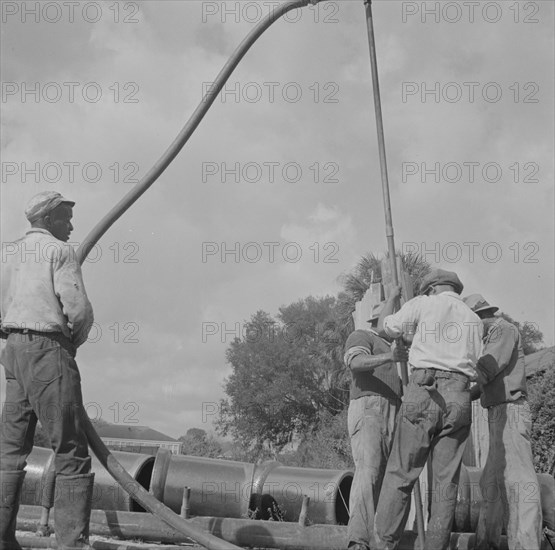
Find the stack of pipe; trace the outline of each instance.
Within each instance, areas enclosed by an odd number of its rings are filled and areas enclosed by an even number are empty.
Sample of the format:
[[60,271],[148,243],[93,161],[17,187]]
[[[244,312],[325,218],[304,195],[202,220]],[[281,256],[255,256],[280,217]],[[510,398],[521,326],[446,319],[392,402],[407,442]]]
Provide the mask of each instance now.
[[[277,519],[292,522],[299,520],[305,495],[310,498],[309,519],[311,523],[328,524],[346,524],[348,520],[348,505],[353,471],[287,467],[276,461],[269,461],[257,464],[172,454],[164,449],[160,449],[155,457],[140,453],[117,452],[112,453],[136,482],[176,513],[181,513],[185,488],[189,489],[188,508],[191,515],[234,518]],[[51,482],[52,451],[36,446],[28,458],[27,473],[22,492],[21,503],[28,505],[45,505],[44,494],[52,494]],[[92,500],[94,509],[140,512],[144,510],[113,479],[93,456],[92,471],[96,473]]]

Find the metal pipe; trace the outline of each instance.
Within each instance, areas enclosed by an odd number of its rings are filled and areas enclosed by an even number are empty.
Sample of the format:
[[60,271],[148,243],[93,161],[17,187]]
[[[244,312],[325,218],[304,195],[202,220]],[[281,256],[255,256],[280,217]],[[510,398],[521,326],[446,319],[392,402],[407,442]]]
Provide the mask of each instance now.
[[181,131],[163,154],[144,177],[119,201],[93,229],[87,236],[79,247],[77,253],[78,261],[82,264],[85,259],[96,243],[109,228],[158,178],[170,164],[190,138],[204,117],[235,68],[253,44],[275,21],[290,11],[312,4],[315,5],[324,0],[290,0],[278,6],[265,16],[240,44],[219,73],[210,90],[207,91],[200,103]]
[[[386,229],[386,234],[393,281],[394,286],[399,284],[399,276],[397,268],[395,244],[390,196],[385,142],[380,92],[374,29],[371,4],[371,0],[365,0],[365,4],[373,88],[373,93],[376,119],[379,154]],[[424,550],[425,535],[421,492],[418,478],[414,485],[414,490],[416,506],[416,519],[420,548]],[[404,387],[408,384],[408,372],[407,365],[404,361],[401,365],[401,376]]]

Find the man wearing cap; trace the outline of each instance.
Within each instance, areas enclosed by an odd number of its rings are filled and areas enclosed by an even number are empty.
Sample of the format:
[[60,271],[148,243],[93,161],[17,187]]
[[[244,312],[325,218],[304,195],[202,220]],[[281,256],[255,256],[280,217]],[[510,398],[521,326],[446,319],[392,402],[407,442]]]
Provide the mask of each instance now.
[[444,550],[448,548],[455,507],[459,476],[464,448],[471,426],[470,383],[475,377],[475,366],[481,350],[482,321],[460,299],[463,286],[456,273],[434,268],[423,280],[419,296],[405,303],[397,313],[392,314],[401,291],[400,286],[393,289],[380,316],[378,328],[391,338],[400,338],[414,334],[409,354],[410,378],[405,392],[376,515],[377,548],[391,550],[397,548],[407,518],[411,491],[429,457],[432,471],[430,512],[425,546],[425,550]]
[[31,199],[25,212],[32,228],[18,241],[6,244],[3,251],[0,309],[3,333],[7,333],[7,342],[1,358],[6,377],[6,393],[0,432],[0,550],[20,549],[15,537],[16,520],[26,460],[33,447],[33,438],[38,419],[46,432],[53,448],[56,474],[55,515],[55,529],[59,549],[83,547],[87,537],[94,474],[90,473],[91,463],[82,421],[83,408],[80,377],[75,358],[76,349],[85,342],[93,322],[93,312],[83,284],[81,269],[72,246],[67,243],[73,227],[71,221],[74,203],[56,192],[41,192]]
[[350,496],[348,534],[349,550],[367,550],[370,546],[373,537],[374,515],[393,438],[396,416],[401,404],[402,387],[395,363],[408,360],[405,346],[393,346],[377,334],[376,327],[382,304],[373,309],[369,329],[358,329],[350,334],[346,343],[344,361],[351,372],[350,402],[348,412],[348,427],[355,470]]
[[481,318],[484,325],[484,348],[477,364],[478,387],[481,391],[481,405],[488,410],[489,446],[487,459],[480,481],[483,498],[477,530],[477,550],[499,548],[502,526],[506,525],[509,550],[540,548],[542,517],[539,486],[534,469],[530,438],[531,417],[527,396],[524,356],[520,334],[517,328],[503,318],[494,315],[499,308],[489,304],[481,294],[474,294],[465,298],[465,303]]

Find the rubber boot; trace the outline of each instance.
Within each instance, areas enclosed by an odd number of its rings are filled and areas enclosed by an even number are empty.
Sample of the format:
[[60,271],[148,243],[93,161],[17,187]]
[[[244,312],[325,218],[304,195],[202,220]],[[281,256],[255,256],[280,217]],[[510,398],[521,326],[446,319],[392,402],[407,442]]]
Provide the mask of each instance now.
[[92,548],[88,545],[89,528],[94,478],[94,473],[68,476],[64,475],[57,475],[54,505],[54,514],[55,532],[59,550],[84,549]]
[[15,537],[16,526],[21,490],[26,472],[23,470],[17,470],[13,471],[0,471],[0,550],[22,550]]

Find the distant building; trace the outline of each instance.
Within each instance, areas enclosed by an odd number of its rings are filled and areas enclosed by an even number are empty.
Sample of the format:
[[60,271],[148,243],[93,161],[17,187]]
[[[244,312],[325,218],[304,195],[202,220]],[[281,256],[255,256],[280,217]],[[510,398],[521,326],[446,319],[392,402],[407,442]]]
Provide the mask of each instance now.
[[155,454],[159,448],[164,448],[169,450],[174,454],[181,454],[182,442],[146,426],[107,424],[96,427],[96,431],[106,446],[112,450],[143,453],[148,454]]

